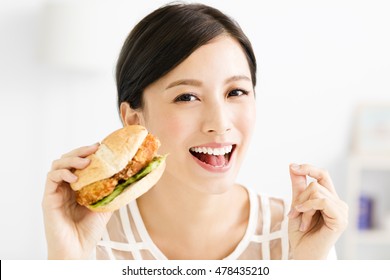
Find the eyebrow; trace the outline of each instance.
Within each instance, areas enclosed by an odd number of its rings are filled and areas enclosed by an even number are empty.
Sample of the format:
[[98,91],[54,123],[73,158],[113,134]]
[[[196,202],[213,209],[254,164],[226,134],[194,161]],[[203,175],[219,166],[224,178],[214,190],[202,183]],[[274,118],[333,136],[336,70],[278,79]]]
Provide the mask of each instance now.
[[[192,79],[180,79],[182,80],[178,80],[171,83],[166,87],[166,90],[171,88],[174,87],[182,85],[188,85],[200,87],[202,84],[202,82],[198,80]],[[248,77],[244,75],[236,75],[231,77],[230,77],[227,79],[225,81],[226,84],[234,81],[243,80],[250,81],[252,80]]]
[[229,83],[234,81],[243,80],[250,81],[252,80],[248,77],[244,75],[237,75],[233,76],[229,78],[225,81],[225,83]]
[[196,86],[198,87],[202,85],[202,83],[200,81],[192,79],[181,79],[183,80],[178,80],[173,82],[169,84],[166,88],[167,89],[177,86],[184,85],[189,85]]

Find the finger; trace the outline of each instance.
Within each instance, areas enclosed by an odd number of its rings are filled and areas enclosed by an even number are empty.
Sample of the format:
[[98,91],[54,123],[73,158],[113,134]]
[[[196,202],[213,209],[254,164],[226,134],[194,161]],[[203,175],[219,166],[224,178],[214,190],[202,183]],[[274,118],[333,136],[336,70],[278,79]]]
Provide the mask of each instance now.
[[296,199],[294,204],[297,205],[301,204],[306,201],[310,199],[313,199],[325,197],[331,199],[334,195],[327,189],[321,185],[317,182],[311,182],[308,186]]
[[319,210],[321,211],[325,210],[327,201],[326,200],[325,198],[314,198],[316,199],[311,199],[304,202],[305,203],[300,204],[295,207],[299,212],[303,212],[304,213],[315,210],[315,211]]
[[295,200],[299,195],[301,193],[305,190],[307,186],[306,175],[296,174],[298,173],[294,172],[294,168],[296,167],[296,164],[291,164],[289,169],[290,171],[290,176],[292,184],[292,197],[293,203]]
[[71,172],[70,170],[66,169],[59,169],[61,170],[57,170],[49,172],[47,176],[47,179],[45,191],[46,194],[51,194],[56,192],[59,184],[63,182],[72,183],[77,181],[78,177]]
[[73,150],[68,153],[64,154],[61,158],[72,157],[86,157],[89,155],[93,154],[97,150],[100,145],[99,143],[95,143],[95,144],[88,146],[81,147]]
[[301,232],[305,232],[310,227],[312,220],[313,217],[317,211],[315,210],[309,210],[305,212],[302,215],[301,219],[301,223],[299,229]]
[[71,168],[78,169],[83,169],[89,165],[91,159],[79,157],[65,157],[54,161],[53,161],[51,169],[52,171],[62,169],[73,169]]
[[[296,208],[299,211],[303,213],[302,216],[306,213],[310,213],[320,211],[323,218],[326,226],[333,231],[344,228],[345,220],[347,220],[346,214],[343,210],[341,206],[336,203],[335,202],[325,198],[319,198],[315,199],[309,200],[300,205],[297,205]],[[308,230],[306,226],[310,226],[310,224],[305,225],[305,230]]]
[[317,180],[318,183],[325,187],[333,193],[337,195],[331,178],[328,171],[324,169],[318,168],[308,164],[304,164],[300,165],[294,165],[294,168],[291,169],[294,174],[299,175],[306,175],[311,177]]
[[291,219],[297,218],[301,213],[297,210],[295,206],[299,205],[308,200],[311,199],[326,197],[331,197],[332,195],[328,190],[316,182],[311,182],[307,187],[307,188],[300,193],[295,199],[292,204],[292,208],[287,216]]

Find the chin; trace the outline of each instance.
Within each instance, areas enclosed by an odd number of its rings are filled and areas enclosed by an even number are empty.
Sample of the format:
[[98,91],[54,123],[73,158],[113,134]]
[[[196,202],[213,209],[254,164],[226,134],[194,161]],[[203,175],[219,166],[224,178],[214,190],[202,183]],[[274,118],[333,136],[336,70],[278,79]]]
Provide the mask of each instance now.
[[202,193],[207,194],[216,194],[216,195],[225,193],[231,190],[233,187],[235,183],[235,177],[233,178],[229,176],[225,176],[224,178],[198,178],[194,180],[192,180],[193,184],[191,184],[191,187],[196,190]]

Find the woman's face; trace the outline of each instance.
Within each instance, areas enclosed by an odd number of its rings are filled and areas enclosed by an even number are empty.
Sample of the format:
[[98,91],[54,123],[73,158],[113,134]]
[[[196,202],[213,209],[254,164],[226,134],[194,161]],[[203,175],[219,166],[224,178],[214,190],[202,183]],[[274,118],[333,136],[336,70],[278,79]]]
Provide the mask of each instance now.
[[233,185],[250,141],[255,122],[255,102],[250,70],[244,53],[239,44],[229,36],[221,36],[198,49],[179,65],[167,74],[146,88],[143,95],[144,107],[139,114],[140,123],[160,139],[162,145],[159,151],[160,155],[168,152],[167,165],[162,181],[179,186],[188,185],[202,192],[213,193],[220,193],[225,191]]

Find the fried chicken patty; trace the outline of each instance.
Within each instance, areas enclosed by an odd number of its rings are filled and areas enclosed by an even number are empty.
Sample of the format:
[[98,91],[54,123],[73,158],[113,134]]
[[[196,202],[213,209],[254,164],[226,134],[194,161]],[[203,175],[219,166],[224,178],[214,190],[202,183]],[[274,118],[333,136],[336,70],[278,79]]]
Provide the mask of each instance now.
[[124,181],[128,179],[137,173],[148,164],[150,163],[156,154],[159,147],[159,141],[152,135],[149,133],[133,158],[123,170],[109,178],[95,182],[86,186],[80,190],[76,192],[76,199],[79,204],[87,206],[92,204],[111,194],[120,181]]

